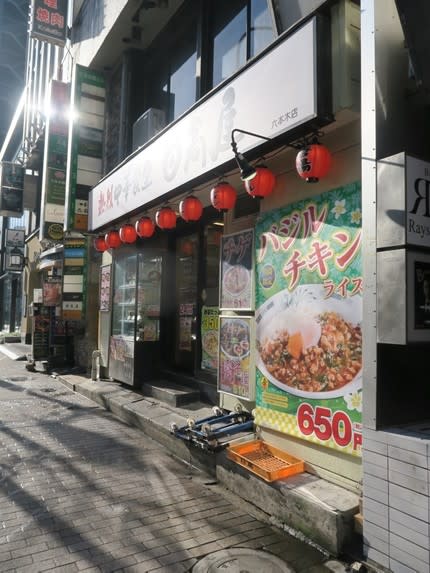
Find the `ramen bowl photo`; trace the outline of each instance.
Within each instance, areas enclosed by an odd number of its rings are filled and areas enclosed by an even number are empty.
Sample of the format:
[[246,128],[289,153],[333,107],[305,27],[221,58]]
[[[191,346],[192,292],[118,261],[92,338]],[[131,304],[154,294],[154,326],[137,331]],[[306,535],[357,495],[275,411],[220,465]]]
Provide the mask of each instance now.
[[241,265],[231,266],[224,274],[223,279],[223,287],[229,294],[233,296],[237,296],[244,292],[248,286],[250,279],[250,271]]
[[339,397],[356,390],[361,386],[362,370],[361,296],[346,297],[334,296],[324,299],[325,291],[321,285],[304,285],[299,287],[292,293],[281,291],[264,303],[257,312],[257,366],[264,376],[277,387],[296,396],[318,399],[325,399]]
[[250,351],[250,334],[248,322],[235,318],[230,319],[224,319],[220,328],[220,347],[222,351],[228,358],[239,359],[246,357]]

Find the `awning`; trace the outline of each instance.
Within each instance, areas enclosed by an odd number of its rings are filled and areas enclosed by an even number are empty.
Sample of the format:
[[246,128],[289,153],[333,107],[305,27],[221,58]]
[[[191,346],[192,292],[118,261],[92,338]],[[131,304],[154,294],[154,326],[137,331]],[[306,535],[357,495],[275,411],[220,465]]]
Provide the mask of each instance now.
[[45,270],[51,268],[61,268],[63,263],[62,259],[45,258],[39,262],[37,266],[37,270]]

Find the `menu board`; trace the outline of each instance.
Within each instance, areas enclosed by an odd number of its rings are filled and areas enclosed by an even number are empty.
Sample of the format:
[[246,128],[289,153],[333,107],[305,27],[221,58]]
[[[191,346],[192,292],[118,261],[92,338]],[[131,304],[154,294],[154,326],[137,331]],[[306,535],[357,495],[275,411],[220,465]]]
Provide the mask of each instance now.
[[51,321],[54,316],[53,307],[49,307],[39,304],[34,304],[33,313],[32,351],[32,357],[34,361],[47,359],[49,355],[50,341]]
[[100,283],[100,289],[99,310],[105,312],[110,310],[111,284],[111,275],[112,265],[107,265],[101,266]]
[[219,341],[219,358],[218,381],[218,390],[247,400],[253,400],[254,396],[254,369],[251,363],[251,349],[253,346],[253,333],[252,329],[253,317],[245,316],[220,316]]
[[257,247],[256,256],[256,401],[255,420],[256,424],[352,455],[361,456],[362,426],[362,295],[363,285],[361,255],[361,190],[359,181],[320,195],[260,215],[256,227]]
[[253,310],[254,306],[253,285],[253,263],[254,241],[254,231],[251,229],[224,236],[221,241],[221,285],[220,308],[226,310]]

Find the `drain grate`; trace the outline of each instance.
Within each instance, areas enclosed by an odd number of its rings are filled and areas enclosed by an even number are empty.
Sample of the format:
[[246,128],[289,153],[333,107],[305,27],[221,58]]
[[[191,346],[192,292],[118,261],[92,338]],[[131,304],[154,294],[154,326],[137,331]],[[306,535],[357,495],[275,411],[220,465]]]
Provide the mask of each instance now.
[[205,557],[193,567],[192,573],[215,573],[228,571],[230,573],[260,573],[264,572],[277,573],[294,573],[294,570],[286,563],[277,557],[267,552],[243,548],[233,548],[216,552]]

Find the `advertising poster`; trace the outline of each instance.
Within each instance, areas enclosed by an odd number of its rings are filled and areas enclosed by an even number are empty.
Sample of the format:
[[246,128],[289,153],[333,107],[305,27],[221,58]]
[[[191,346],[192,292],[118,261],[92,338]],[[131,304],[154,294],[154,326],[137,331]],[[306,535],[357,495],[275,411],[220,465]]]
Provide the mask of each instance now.
[[0,216],[9,217],[17,217],[22,215],[23,211],[23,199],[24,177],[25,170],[22,165],[11,162],[6,162],[4,161],[0,163]]
[[111,273],[112,265],[105,265],[101,267],[100,284],[100,296],[99,307],[100,311],[110,311],[111,280]]
[[202,350],[201,368],[205,370],[217,371],[218,367],[218,338],[219,316],[219,308],[211,306],[202,306],[201,330]]
[[253,310],[253,263],[254,241],[254,230],[247,230],[237,233],[224,236],[221,241],[221,293],[220,308],[224,309],[239,310]]
[[56,306],[61,304],[62,286],[62,277],[48,277],[43,284],[43,304],[46,306]]
[[236,396],[249,400],[253,400],[254,379],[250,361],[250,352],[252,345],[252,323],[253,317],[237,316],[220,316],[220,329],[218,385],[218,390]]
[[361,185],[357,182],[259,216],[256,228],[256,378],[256,408],[255,423],[288,434],[356,456],[361,456],[362,366],[362,331],[361,200]]

